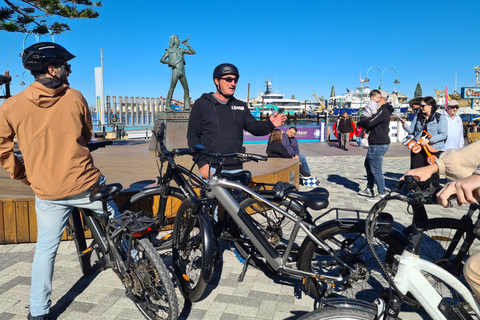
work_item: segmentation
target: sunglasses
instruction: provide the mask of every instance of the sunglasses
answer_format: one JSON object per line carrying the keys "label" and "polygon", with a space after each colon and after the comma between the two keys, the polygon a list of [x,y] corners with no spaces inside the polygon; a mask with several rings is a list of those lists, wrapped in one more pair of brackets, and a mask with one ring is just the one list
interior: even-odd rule
{"label": "sunglasses", "polygon": [[224,77],[226,78],[220,78],[220,80],[223,80],[227,82],[227,83],[231,83],[233,81],[236,83],[234,84],[238,83],[238,79],[236,78],[228,77]]}
{"label": "sunglasses", "polygon": [[454,109],[459,109],[459,106],[450,106],[447,108]]}
{"label": "sunglasses", "polygon": [[423,108],[427,106],[427,105],[420,104],[420,108]]}

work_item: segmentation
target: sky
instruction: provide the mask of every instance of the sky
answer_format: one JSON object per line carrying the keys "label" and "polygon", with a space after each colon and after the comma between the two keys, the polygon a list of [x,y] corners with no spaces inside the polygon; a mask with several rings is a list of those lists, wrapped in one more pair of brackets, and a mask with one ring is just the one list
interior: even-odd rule
{"label": "sky", "polygon": [[[105,96],[166,97],[170,84],[170,68],[160,62],[172,34],[177,34],[181,40],[190,37],[189,43],[197,53],[193,55],[186,55],[186,73],[192,99],[198,99],[202,93],[215,91],[211,73],[217,64],[227,62],[235,64],[241,72],[236,94],[236,98],[247,98],[250,83],[250,97],[255,97],[268,77],[273,81],[273,89],[289,98],[293,95],[299,100],[312,100],[312,93],[329,98],[333,85],[338,96],[360,86],[360,77],[369,76],[371,89],[379,87],[383,72],[383,89],[389,92],[397,91],[412,98],[419,82],[424,96],[435,95],[434,89],[449,91],[475,85],[474,67],[480,64],[480,1],[476,0],[366,1],[283,0],[201,1],[196,0],[170,1],[153,0],[147,1],[104,0],[97,19],[87,20],[62,20],[70,25],[71,31],[55,36],[53,40],[77,56],[71,62],[73,72],[69,79],[71,87],[81,91],[92,107],[96,103],[94,68],[100,66],[100,51],[103,51]],[[28,84],[31,80],[22,65],[19,55],[24,48],[37,42],[34,36],[0,31],[0,72],[8,70],[13,77],[11,89],[13,95],[26,87],[18,85],[21,80]],[[179,82],[174,94],[175,99],[183,100],[183,89]],[[51,36],[42,36],[39,41],[51,41]],[[397,74],[400,84],[394,84]]]}

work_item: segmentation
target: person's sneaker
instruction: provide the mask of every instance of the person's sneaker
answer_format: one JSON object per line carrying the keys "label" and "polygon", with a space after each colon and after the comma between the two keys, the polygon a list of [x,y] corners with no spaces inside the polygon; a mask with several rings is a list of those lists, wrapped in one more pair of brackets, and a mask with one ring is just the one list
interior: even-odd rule
{"label": "person's sneaker", "polygon": [[370,190],[368,187],[366,188],[365,189],[358,192],[358,195],[369,197],[373,197],[374,196],[374,192],[371,188]]}
{"label": "person's sneaker", "polygon": [[378,202],[379,201],[385,197],[387,195],[383,194],[377,194],[377,195],[373,197],[373,196],[366,199],[368,201]]}
{"label": "person's sneaker", "polygon": [[49,319],[49,315],[47,314],[39,316],[32,316],[30,312],[29,313],[27,317],[28,320],[47,320]]}

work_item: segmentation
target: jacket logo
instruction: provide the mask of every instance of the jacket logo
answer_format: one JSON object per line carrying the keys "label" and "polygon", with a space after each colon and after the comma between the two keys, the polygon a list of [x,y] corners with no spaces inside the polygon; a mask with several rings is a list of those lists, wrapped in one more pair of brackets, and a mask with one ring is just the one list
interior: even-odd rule
{"label": "jacket logo", "polygon": [[244,110],[244,106],[236,106],[234,104],[231,108],[233,109],[231,110]]}

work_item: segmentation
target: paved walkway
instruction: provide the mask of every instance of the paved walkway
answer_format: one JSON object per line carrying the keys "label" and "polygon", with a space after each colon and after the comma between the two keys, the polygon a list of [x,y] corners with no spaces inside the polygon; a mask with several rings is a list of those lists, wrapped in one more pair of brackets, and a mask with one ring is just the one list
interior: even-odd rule
{"label": "paved walkway", "polygon": [[[268,276],[250,266],[243,282],[236,282],[243,267],[228,249],[223,252],[223,261],[218,268],[203,300],[192,304],[185,304],[178,291],[181,311],[180,319],[243,319],[294,319],[314,309],[314,300],[301,294],[301,299],[295,297],[300,287],[298,282],[286,280],[279,277]],[[141,315],[131,301],[125,297],[123,286],[111,270],[100,271],[97,264],[96,272],[87,277],[81,276],[73,242],[67,241],[61,244],[57,257],[53,285],[52,307],[51,312],[54,319],[142,319]],[[337,149],[327,144],[304,143],[299,146],[306,155],[313,175],[319,178],[321,185],[330,191],[330,207],[342,207],[356,209],[369,210],[372,204],[356,194],[367,185],[363,163],[366,150],[352,146],[348,152]],[[0,245],[0,320],[15,319],[26,319],[28,312],[31,267],[35,244]],[[408,150],[399,143],[394,143],[384,161],[384,171],[388,188],[393,189],[396,182],[409,168]],[[387,211],[393,214],[399,227],[408,224],[410,217],[406,212],[406,204],[397,202],[388,205]],[[437,207],[429,207],[430,217],[443,216],[460,217],[467,208],[455,208],[448,210]],[[402,319],[428,319],[426,315],[421,316],[415,312],[403,311],[401,315]],[[264,147],[248,145],[248,149],[251,153]],[[171,267],[170,255],[164,254],[167,264]]]}

